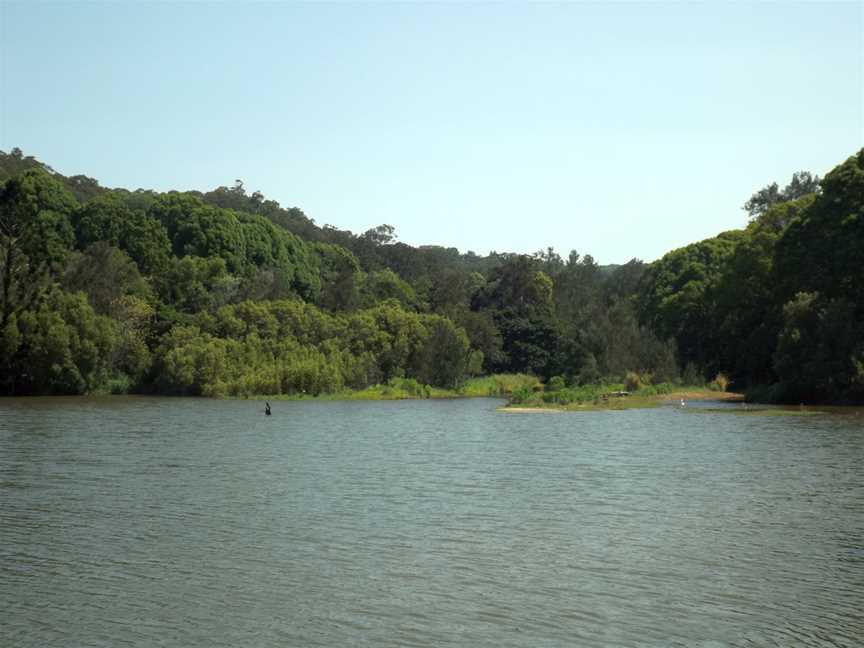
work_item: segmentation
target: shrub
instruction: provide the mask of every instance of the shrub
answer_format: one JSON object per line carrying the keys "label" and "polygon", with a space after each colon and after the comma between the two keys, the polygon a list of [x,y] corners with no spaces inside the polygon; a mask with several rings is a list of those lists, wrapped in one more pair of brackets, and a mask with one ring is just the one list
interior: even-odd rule
{"label": "shrub", "polygon": [[416,397],[427,398],[432,389],[427,385],[423,385],[413,378],[392,378],[388,384],[392,389],[404,392],[409,396]]}
{"label": "shrub", "polygon": [[524,385],[519,387],[513,391],[510,397],[510,404],[521,404],[530,400],[533,395],[533,391],[528,385]]}
{"label": "shrub", "polygon": [[107,392],[113,395],[117,395],[128,394],[130,391],[132,382],[129,376],[122,374],[120,375],[115,375],[106,381],[104,388]]}
{"label": "shrub", "polygon": [[724,373],[720,372],[716,376],[709,386],[712,390],[716,391],[725,392],[727,389],[729,382],[729,378]]}
{"label": "shrub", "polygon": [[647,387],[643,387],[639,394],[645,396],[651,396],[671,393],[677,389],[677,385],[669,382],[663,382],[656,385],[651,385]]}
{"label": "shrub", "polygon": [[566,384],[564,378],[561,376],[553,376],[548,382],[546,386],[546,391],[551,392],[561,391],[566,388]]}

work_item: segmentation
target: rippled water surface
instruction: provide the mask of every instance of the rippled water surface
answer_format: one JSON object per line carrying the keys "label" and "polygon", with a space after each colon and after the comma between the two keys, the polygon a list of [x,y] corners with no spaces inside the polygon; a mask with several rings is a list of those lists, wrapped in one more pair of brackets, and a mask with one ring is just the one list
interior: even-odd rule
{"label": "rippled water surface", "polygon": [[5,647],[233,646],[864,646],[864,418],[859,411],[793,416],[740,415],[691,407],[567,414],[497,413],[494,400],[386,402],[281,402],[267,418],[258,402],[181,399],[115,398],[0,400],[0,645]]}

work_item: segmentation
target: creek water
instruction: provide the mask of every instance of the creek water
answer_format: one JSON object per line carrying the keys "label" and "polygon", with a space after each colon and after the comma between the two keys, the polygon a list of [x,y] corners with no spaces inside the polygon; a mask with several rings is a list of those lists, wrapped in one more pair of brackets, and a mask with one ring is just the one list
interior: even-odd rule
{"label": "creek water", "polygon": [[782,415],[707,404],[612,412],[522,414],[497,412],[498,400],[273,403],[273,416],[263,416],[263,402],[116,397],[94,398],[7,399],[0,401],[0,646],[11,647],[232,646],[864,646],[864,416],[860,410]]}

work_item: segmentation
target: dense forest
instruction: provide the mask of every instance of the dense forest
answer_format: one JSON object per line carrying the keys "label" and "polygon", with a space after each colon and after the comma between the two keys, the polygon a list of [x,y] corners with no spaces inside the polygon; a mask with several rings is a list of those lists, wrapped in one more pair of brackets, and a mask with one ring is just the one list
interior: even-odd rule
{"label": "dense forest", "polygon": [[746,227],[672,251],[656,262],[604,267],[573,250],[565,259],[551,248],[530,256],[502,253],[483,256],[435,246],[414,247],[397,242],[393,228],[385,224],[360,234],[317,224],[299,209],[283,207],[258,192],[248,193],[241,181],[205,193],[107,189],[88,176],[65,176],[17,149],[0,154],[0,394],[149,393],[224,396],[332,393],[400,380],[453,389],[470,376],[498,373],[527,373],[558,385],[586,385],[635,373],[641,382],[726,380],[755,399],[782,402],[863,402],[864,386],[864,149],[821,178],[799,172],[783,189],[774,183],[754,193],[744,206],[751,219]]}

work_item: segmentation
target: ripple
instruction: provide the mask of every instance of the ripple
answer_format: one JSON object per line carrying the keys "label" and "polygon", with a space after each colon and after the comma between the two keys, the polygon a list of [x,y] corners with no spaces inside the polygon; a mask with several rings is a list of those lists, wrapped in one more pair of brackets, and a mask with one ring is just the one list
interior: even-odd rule
{"label": "ripple", "polygon": [[280,411],[290,428],[249,414],[248,402],[120,398],[10,401],[0,404],[0,632],[10,646],[446,646],[854,646],[864,637],[861,603],[864,598],[864,433],[845,416],[779,417],[682,416],[672,409],[539,417],[500,416],[493,401],[370,403],[285,403]]}

